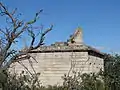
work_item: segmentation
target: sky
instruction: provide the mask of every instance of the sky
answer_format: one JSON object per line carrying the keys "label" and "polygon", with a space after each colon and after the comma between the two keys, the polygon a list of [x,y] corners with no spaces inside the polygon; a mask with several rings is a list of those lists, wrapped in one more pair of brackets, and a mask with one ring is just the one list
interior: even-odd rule
{"label": "sky", "polygon": [[[40,26],[41,24],[45,27],[43,28],[47,28],[52,24],[54,25],[53,29],[47,36],[45,40],[46,45],[47,44],[51,44],[57,41],[66,41],[69,37],[76,29],[77,27],[81,27],[83,31],[83,39],[85,44],[92,46],[99,49],[104,52],[120,52],[120,40],[119,42],[120,36],[120,0],[0,0],[1,1],[10,9],[18,8],[18,12],[22,13],[22,18],[25,20],[29,20],[34,17],[35,13],[39,11],[41,9],[43,9],[43,13],[41,13],[40,17],[41,18],[37,21],[36,26]],[[0,17],[0,23],[2,23],[2,19]]]}

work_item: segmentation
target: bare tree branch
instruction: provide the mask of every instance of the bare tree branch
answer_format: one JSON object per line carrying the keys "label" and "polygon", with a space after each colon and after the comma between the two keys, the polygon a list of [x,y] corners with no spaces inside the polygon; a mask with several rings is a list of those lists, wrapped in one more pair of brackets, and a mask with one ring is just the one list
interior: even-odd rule
{"label": "bare tree branch", "polygon": [[[14,9],[14,10],[10,12],[6,7],[7,6],[3,5],[0,1],[0,14],[1,16],[5,16],[5,18],[9,21],[11,22],[9,23],[8,24],[6,20],[6,22],[8,26],[4,29],[0,29],[0,31],[2,34],[0,37],[0,39],[1,40],[3,40],[1,37],[3,37],[5,42],[4,45],[3,45],[3,41],[0,41],[1,47],[0,47],[1,48],[0,53],[1,57],[0,55],[0,67],[4,68],[5,69],[9,68],[10,65],[14,62],[15,62],[19,61],[23,59],[27,59],[31,57],[28,53],[32,50],[39,48],[42,44],[43,46],[44,39],[46,34],[52,30],[53,26],[54,25],[49,26],[51,27],[47,29],[40,35],[39,36],[38,44],[35,45],[36,37],[37,34],[36,33],[32,27],[33,30],[31,30],[30,29],[35,22],[36,22],[39,17],[40,14],[43,10],[42,9],[38,12],[36,13],[34,18],[31,20],[27,22],[22,21],[24,20],[19,20],[19,19],[16,15],[16,13],[17,9]],[[29,46],[26,50],[20,50],[20,53],[19,50],[15,50],[13,49],[13,45],[16,39],[19,41],[17,42],[21,42],[19,38],[24,32],[28,31],[27,32],[29,33],[26,34],[31,33],[30,36],[32,39]],[[31,32],[29,32],[30,30]],[[3,47],[1,46],[3,46],[5,46]],[[11,25],[8,25],[9,24]]]}
{"label": "bare tree branch", "polygon": [[13,18],[12,14],[10,14],[4,5],[0,2],[0,7],[3,8],[3,12],[0,13],[3,13],[9,17],[11,19],[14,26],[15,28],[16,26],[16,22],[15,18]]}
{"label": "bare tree branch", "polygon": [[37,46],[36,46],[32,49],[36,49],[42,45],[43,45],[44,37],[45,35],[53,29],[53,25],[51,25],[51,27],[43,32],[41,35],[40,40]]}

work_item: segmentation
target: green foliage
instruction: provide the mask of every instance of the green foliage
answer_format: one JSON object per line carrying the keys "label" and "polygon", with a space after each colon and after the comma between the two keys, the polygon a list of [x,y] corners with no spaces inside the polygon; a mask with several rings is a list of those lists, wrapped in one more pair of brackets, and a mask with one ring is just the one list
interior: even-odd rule
{"label": "green foliage", "polygon": [[63,86],[67,88],[67,90],[105,90],[104,85],[104,83],[100,75],[98,74],[90,73],[92,74],[87,74],[85,73],[81,75],[82,74],[78,73],[74,72],[73,74],[75,75],[71,76],[64,75],[64,77],[62,77],[64,80]]}
{"label": "green foliage", "polygon": [[6,89],[7,85],[7,80],[8,76],[6,71],[2,69],[0,69],[0,88],[4,89],[2,90],[8,90]]}
{"label": "green foliage", "polygon": [[109,55],[107,56],[105,60],[105,72],[104,73],[106,86],[105,84],[106,87],[106,90],[120,90],[120,55],[116,54],[117,55],[111,55],[113,56]]}
{"label": "green foliage", "polygon": [[[38,78],[40,74],[39,73],[35,75],[33,75],[33,76],[28,73],[27,73],[23,71],[19,74],[13,73],[15,74],[6,73],[4,72],[0,73],[1,77],[0,76],[1,81],[3,79],[5,80],[2,82],[0,82],[2,87],[0,87],[4,90],[104,90],[104,84],[102,79],[100,75],[101,74],[95,74],[93,73],[89,74],[85,74],[87,73],[80,75],[82,74],[74,72],[72,76],[69,76],[65,75],[62,77],[64,81],[62,86],[49,86],[45,87],[41,86],[40,80]],[[7,77],[4,77],[5,76]]]}
{"label": "green foliage", "polygon": [[9,89],[7,90],[38,90],[40,86],[40,82],[38,78],[40,74],[38,72],[36,77],[36,75],[31,76],[30,74],[26,73],[23,71],[18,75],[16,74],[12,75],[14,74],[9,74],[8,81],[8,85]]}
{"label": "green foliage", "polygon": [[3,70],[1,70],[0,75],[0,83],[1,87],[0,88],[2,88],[4,90],[39,90],[40,86],[40,80],[38,78],[40,74],[38,73],[34,75],[33,76],[29,74],[24,72],[23,70],[19,75],[15,73],[14,74],[6,73],[5,74],[5,70],[3,73]]}

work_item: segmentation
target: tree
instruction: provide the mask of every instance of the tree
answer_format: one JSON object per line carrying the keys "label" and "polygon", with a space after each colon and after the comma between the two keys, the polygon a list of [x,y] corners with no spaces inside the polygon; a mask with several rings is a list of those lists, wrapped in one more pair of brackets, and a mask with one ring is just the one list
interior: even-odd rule
{"label": "tree", "polygon": [[[1,23],[6,26],[4,28],[0,26],[0,88],[2,87],[3,90],[8,90],[6,89],[9,77],[6,71],[10,66],[11,64],[15,62],[19,62],[21,60],[28,59],[32,56],[28,53],[31,52],[33,50],[38,48],[44,44],[45,35],[52,30],[53,26],[52,24],[49,29],[43,30],[42,28],[38,28],[40,29],[36,31],[33,27],[35,27],[32,25],[36,23],[39,16],[43,10],[41,10],[35,14],[35,16],[32,20],[28,21],[27,22],[22,20],[19,18],[19,14],[17,14],[17,9],[12,10],[10,11],[1,1],[0,4],[0,14],[1,18],[5,19],[5,24]],[[29,46],[28,44],[27,48],[20,48],[19,50],[14,48],[13,47],[18,44],[19,46],[18,42],[22,42],[21,39],[24,35],[26,35],[31,38],[31,41],[29,41]],[[32,78],[34,78],[35,74],[34,77],[32,74]],[[40,33],[41,31],[42,29],[42,33]],[[36,45],[36,41],[38,42]],[[37,78],[37,75],[35,72],[36,76]],[[39,82],[38,83],[39,85]]]}
{"label": "tree", "polygon": [[[48,29],[43,31],[41,34],[37,33],[36,32],[33,27],[33,25],[37,20],[38,19],[40,14],[43,10],[41,10],[35,14],[35,15],[34,19],[30,20],[31,21],[26,22],[20,19],[19,20],[18,14],[16,14],[17,9],[14,9],[14,10],[10,12],[2,2],[0,2],[0,15],[1,17],[5,17],[6,19],[6,25],[8,25],[4,28],[0,28],[0,68],[4,69],[5,70],[14,62],[16,62],[22,59],[26,59],[31,57],[28,53],[33,50],[38,48],[39,47],[44,44],[43,42],[46,34],[50,31],[52,30],[53,26],[52,24]],[[24,33],[29,34],[30,38],[31,36],[31,41],[29,46],[23,50],[15,50],[13,47],[12,49],[13,45],[13,44],[17,44],[17,42],[22,42],[19,40],[21,40],[20,38]],[[35,44],[36,39],[37,35],[39,35],[39,39],[37,44]],[[40,28],[39,32],[41,30]]]}
{"label": "tree", "polygon": [[105,59],[105,70],[104,74],[105,82],[106,86],[105,84],[106,87],[106,90],[120,90],[120,55],[116,54],[114,55],[107,55]]}
{"label": "tree", "polygon": [[68,90],[105,90],[104,87],[104,83],[102,79],[102,76],[98,73],[95,74],[95,73],[86,74],[88,73],[81,74],[80,72],[76,73],[78,72],[73,72],[73,76],[69,76],[65,75],[62,77],[64,81],[63,83],[63,87],[67,89]]}

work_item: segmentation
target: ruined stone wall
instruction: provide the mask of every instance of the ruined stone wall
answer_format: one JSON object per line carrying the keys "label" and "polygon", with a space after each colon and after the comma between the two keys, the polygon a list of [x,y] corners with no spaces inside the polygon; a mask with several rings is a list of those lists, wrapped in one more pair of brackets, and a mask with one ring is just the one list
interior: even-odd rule
{"label": "ruined stone wall", "polygon": [[57,84],[61,84],[62,82],[61,76],[63,76],[63,75],[68,73],[71,68],[71,63],[72,65],[72,69],[74,68],[74,64],[76,64],[81,61],[86,61],[88,56],[88,53],[86,52],[52,52],[50,53],[36,53],[35,55],[36,57],[37,55],[36,60],[38,60],[39,65],[37,70],[41,73],[41,74],[40,78],[43,84],[45,85],[52,84],[52,85]]}
{"label": "ruined stone wall", "polygon": [[[82,73],[89,73],[93,71],[95,72],[100,70],[99,69],[101,67],[103,67],[103,59],[93,56],[88,55],[88,52],[50,52],[48,53],[34,53],[32,54],[33,56],[37,61],[37,62],[34,60],[29,61],[27,60],[22,61],[24,65],[28,68],[29,68],[30,71],[33,71],[29,62],[33,61],[32,62],[33,66],[36,71],[36,72],[40,72],[41,73],[40,78],[41,81],[43,85],[49,85],[49,84],[51,85],[60,84],[61,86],[62,82],[61,76],[63,76],[63,75],[68,73],[69,72],[71,67],[72,67],[72,70],[78,71]],[[15,66],[15,71],[20,72],[20,71],[24,69],[23,68],[22,66],[18,64],[14,64]],[[95,66],[94,64],[95,62]],[[97,68],[98,66],[99,68]]]}
{"label": "ruined stone wall", "polygon": [[87,70],[91,73],[92,72],[96,73],[97,71],[98,73],[100,69],[104,70],[104,62],[103,58],[98,57],[90,55],[89,54],[89,58],[90,58],[88,62],[88,66],[89,70]]}

